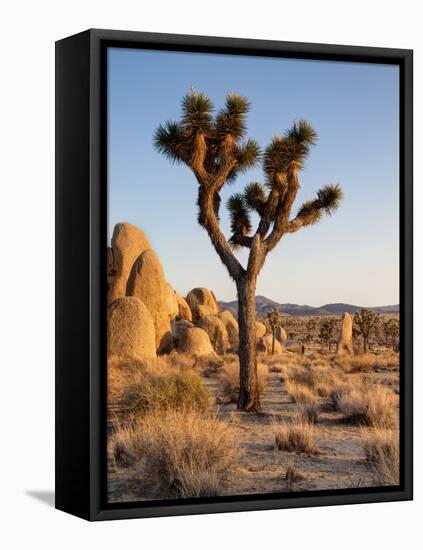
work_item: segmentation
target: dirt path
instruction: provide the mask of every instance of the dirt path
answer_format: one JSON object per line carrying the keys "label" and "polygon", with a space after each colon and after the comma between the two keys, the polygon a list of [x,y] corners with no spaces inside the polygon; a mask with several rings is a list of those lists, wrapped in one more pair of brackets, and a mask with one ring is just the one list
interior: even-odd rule
{"label": "dirt path", "polygon": [[[315,428],[315,441],[319,451],[318,455],[310,456],[300,453],[276,450],[274,446],[274,420],[290,420],[297,414],[298,406],[292,402],[278,373],[271,373],[266,389],[262,396],[262,405],[263,413],[254,415],[236,412],[236,405],[226,405],[221,408],[222,418],[231,419],[237,431],[241,447],[239,466],[227,481],[222,490],[224,494],[232,495],[236,494],[267,493],[292,491],[331,489],[363,486],[372,484],[372,475],[364,459],[361,432],[359,428],[346,426],[341,423],[337,413],[323,411],[319,416],[319,421]],[[301,478],[291,485],[284,479],[288,465],[294,466]],[[209,380],[207,384],[212,391],[215,381]]]}

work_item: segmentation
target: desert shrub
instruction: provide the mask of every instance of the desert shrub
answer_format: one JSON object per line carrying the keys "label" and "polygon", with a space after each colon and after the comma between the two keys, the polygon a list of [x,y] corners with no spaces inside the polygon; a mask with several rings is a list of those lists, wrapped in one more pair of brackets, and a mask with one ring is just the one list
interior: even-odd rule
{"label": "desert shrub", "polygon": [[358,424],[387,429],[393,428],[397,425],[398,417],[398,400],[394,393],[383,385],[373,385],[357,387],[352,385],[345,384],[334,388],[331,395],[335,409],[344,414],[344,421],[353,424]]}
{"label": "desert shrub", "polygon": [[113,356],[108,358],[108,371],[107,384],[109,397],[109,401],[119,401],[128,387],[141,383],[146,377],[178,373],[192,370],[193,364],[193,358],[188,355],[182,354],[171,354],[158,357],[154,359],[134,360]]}
{"label": "desert shrub", "polygon": [[[233,361],[231,362],[227,362],[218,374],[218,389],[220,398],[225,401],[231,403],[237,403],[240,388],[239,375],[239,365],[238,361]],[[257,367],[258,385],[259,394],[262,394],[266,386],[268,377],[268,367],[264,364],[260,362]]]}
{"label": "desert shrub", "polygon": [[138,381],[126,386],[121,396],[120,405],[121,412],[127,416],[133,416],[144,415],[151,411],[157,411],[189,409],[207,410],[210,404],[210,396],[204,387],[198,374],[194,372],[184,371],[180,372],[168,372],[153,374],[147,373],[140,376]]}
{"label": "desert shrub", "polygon": [[399,447],[399,430],[374,429],[364,435],[364,450],[367,462],[372,466],[375,476],[377,482],[382,485],[399,485],[400,466],[399,461],[400,456]]}
{"label": "desert shrub", "polygon": [[110,404],[118,401],[122,393],[126,387],[131,385],[134,381],[138,381],[143,372],[150,368],[150,361],[135,361],[123,360],[115,356],[114,356],[108,358],[107,386],[108,398],[108,403]]}
{"label": "desert shrub", "polygon": [[286,387],[287,391],[291,398],[294,403],[303,404],[315,404],[318,400],[316,395],[313,390],[311,390],[309,386],[299,382],[294,381],[291,379],[286,379]]}
{"label": "desert shrub", "polygon": [[311,424],[315,424],[318,422],[319,416],[319,408],[315,405],[302,405],[300,408],[299,415],[302,421],[307,422]]}
{"label": "desert shrub", "polygon": [[202,413],[198,411],[182,411],[170,410],[163,413],[154,412],[141,418],[136,425],[137,440],[140,444],[139,454],[142,458],[142,468],[166,491],[170,490],[175,497],[188,498],[186,497],[216,496],[225,477],[236,463],[238,448],[234,430],[231,425],[220,420],[214,415]]}
{"label": "desert shrub", "polygon": [[274,421],[275,448],[279,450],[294,451],[299,451],[311,455],[317,453],[317,449],[314,443],[314,426],[300,416],[292,423],[280,422]]}

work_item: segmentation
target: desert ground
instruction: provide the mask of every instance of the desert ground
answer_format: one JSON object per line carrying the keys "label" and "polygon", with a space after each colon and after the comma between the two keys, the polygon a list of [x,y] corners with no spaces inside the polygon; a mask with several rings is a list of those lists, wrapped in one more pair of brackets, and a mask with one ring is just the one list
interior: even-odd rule
{"label": "desert ground", "polygon": [[160,260],[143,232],[128,223],[116,224],[108,256],[108,457],[108,502],[122,502],[235,495],[262,494],[397,485],[399,481],[399,314],[375,314],[369,310],[327,316],[290,316],[275,310],[257,316],[255,335],[261,412],[242,412],[237,409],[240,370],[238,355],[239,330],[236,314],[220,306],[212,290],[198,286],[182,297],[167,280]]}
{"label": "desert ground", "polygon": [[[296,354],[261,357],[259,366],[263,412],[258,414],[241,413],[236,410],[237,374],[237,357],[231,354],[221,358],[195,360],[188,356],[170,356],[156,360],[158,364],[126,366],[124,377],[117,373],[116,388],[111,381],[109,457],[109,500],[113,502],[199,496],[234,495],[365,487],[398,483],[398,393],[399,387],[398,354],[387,351],[340,361],[336,356],[312,350],[302,358]],[[132,390],[140,384],[152,384],[152,380],[187,376],[185,383],[196,386],[184,405],[183,399],[168,400],[157,418],[157,408],[152,404],[149,412],[148,398],[154,398],[152,388],[143,405],[135,403],[139,397]]]}

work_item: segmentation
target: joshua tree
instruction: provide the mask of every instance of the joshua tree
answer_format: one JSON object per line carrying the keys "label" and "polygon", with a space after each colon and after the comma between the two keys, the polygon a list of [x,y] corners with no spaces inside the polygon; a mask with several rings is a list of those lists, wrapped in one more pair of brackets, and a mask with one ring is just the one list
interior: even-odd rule
{"label": "joshua tree", "polygon": [[357,339],[360,334],[360,332],[357,328],[357,327],[353,325],[352,330],[352,339],[353,343],[356,342]]}
{"label": "joshua tree", "polygon": [[[257,380],[257,370],[255,324],[255,294],[257,278],[269,252],[273,250],[283,236],[320,221],[323,213],[329,214],[337,208],[342,198],[342,191],[339,185],[328,185],[319,190],[315,198],[304,203],[293,218],[291,212],[300,186],[299,175],[311,146],[318,140],[315,130],[304,120],[297,121],[282,135],[274,136],[263,153],[254,139],[244,140],[247,132],[246,117],[250,107],[248,99],[235,93],[227,95],[224,107],[213,116],[213,105],[206,95],[191,90],[182,100],[182,116],[179,122],[166,122],[157,128],[154,138],[156,149],[174,162],[183,162],[193,171],[198,184],[198,222],[207,232],[218,255],[237,287],[238,302],[240,382],[238,409],[255,413],[261,410]],[[228,201],[232,234],[227,241],[219,221],[220,193],[224,185],[233,182],[238,175],[262,163],[266,185],[255,182],[248,184],[242,193],[234,194]],[[249,249],[247,265],[243,267],[233,251],[240,247]],[[257,228],[253,232],[251,216],[253,212],[257,214],[259,220]]]}
{"label": "joshua tree", "polygon": [[329,320],[323,322],[320,328],[320,338],[325,342],[328,347],[328,350],[330,353],[331,349],[331,345],[335,328],[336,326],[336,320],[332,318],[333,319],[327,319]]}
{"label": "joshua tree", "polygon": [[380,320],[380,316],[376,313],[370,310],[363,309],[354,313],[354,322],[356,325],[359,332],[363,339],[363,352],[367,354],[369,338],[371,334],[376,328]]}
{"label": "joshua tree", "polygon": [[314,334],[316,327],[316,320],[314,319],[309,319],[306,324],[306,341],[309,342],[313,339]]}
{"label": "joshua tree", "polygon": [[272,333],[272,349],[271,354],[273,355],[274,354],[275,344],[275,336],[276,330],[279,326],[281,322],[281,314],[279,310],[275,307],[266,314],[266,317],[269,323]]}
{"label": "joshua tree", "polygon": [[386,344],[390,343],[390,344],[394,350],[397,344],[399,338],[400,328],[398,319],[391,318],[383,322],[383,332],[385,336],[386,340]]}

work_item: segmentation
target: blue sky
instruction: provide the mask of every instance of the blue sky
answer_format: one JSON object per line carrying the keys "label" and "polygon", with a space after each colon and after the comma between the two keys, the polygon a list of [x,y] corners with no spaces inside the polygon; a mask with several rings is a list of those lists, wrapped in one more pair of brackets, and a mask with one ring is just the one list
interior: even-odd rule
{"label": "blue sky", "polygon": [[[285,237],[268,257],[258,282],[257,293],[278,301],[314,305],[336,302],[344,302],[367,306],[399,303],[399,72],[397,66],[152,51],[113,48],[108,50],[108,178],[109,236],[116,222],[129,221],[144,230],[162,261],[167,279],[183,295],[196,285],[213,289],[219,299],[230,300],[236,298],[236,289],[210,243],[207,234],[197,225],[195,204],[198,184],[187,166],[173,165],[153,148],[152,136],[157,126],[166,120],[179,118],[181,97],[192,87],[209,95],[217,110],[221,107],[228,92],[237,92],[248,97],[253,104],[248,119],[248,134],[265,147],[273,135],[283,133],[295,119],[304,118],[317,130],[319,137],[301,175],[301,187],[294,210],[326,183],[341,183],[345,194],[343,205],[332,217],[324,218],[320,224]],[[226,186],[222,194],[222,206],[231,194],[241,190],[248,181],[264,179],[259,167],[241,176],[234,185]],[[227,236],[229,226],[226,209],[222,207],[222,226]],[[239,258],[245,264],[246,252],[240,252]]]}

